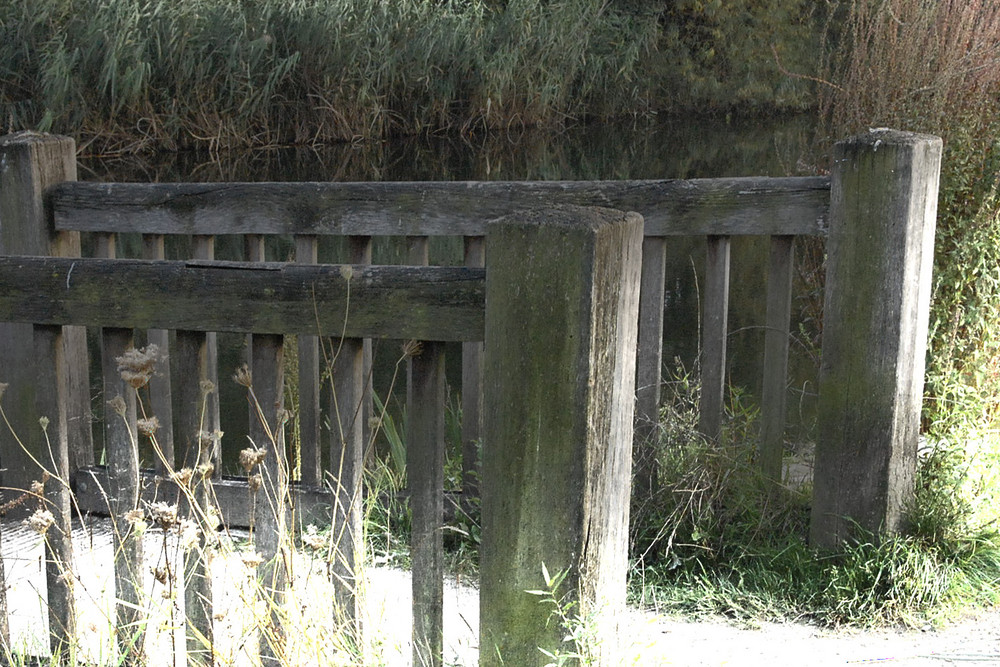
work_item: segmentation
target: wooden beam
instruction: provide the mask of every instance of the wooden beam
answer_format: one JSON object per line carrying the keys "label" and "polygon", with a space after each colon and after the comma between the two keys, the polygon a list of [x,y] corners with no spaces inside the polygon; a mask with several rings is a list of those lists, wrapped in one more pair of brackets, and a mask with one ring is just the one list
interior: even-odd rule
{"label": "wooden beam", "polygon": [[292,333],[462,341],[482,339],[484,270],[459,267],[383,267],[201,261],[167,261],[0,257],[0,321],[98,326],[266,333]]}
{"label": "wooden beam", "polygon": [[507,182],[235,183],[137,184],[84,183],[57,185],[51,192],[57,230],[195,234],[437,235],[484,236],[487,222],[514,212],[565,204],[635,210],[644,216],[646,235],[824,235],[829,201],[829,179],[820,177],[768,178],[764,177],[682,180]]}

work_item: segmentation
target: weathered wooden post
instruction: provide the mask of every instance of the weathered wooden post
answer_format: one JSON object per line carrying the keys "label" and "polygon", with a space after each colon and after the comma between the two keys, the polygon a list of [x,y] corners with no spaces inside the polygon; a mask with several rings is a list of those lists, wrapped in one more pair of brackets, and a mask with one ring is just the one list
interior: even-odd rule
{"label": "weathered wooden post", "polygon": [[662,362],[664,302],[666,257],[666,238],[649,236],[643,239],[637,354],[635,436],[633,456],[635,471],[635,491],[638,499],[643,500],[655,490],[656,452],[655,441],[658,433]]}
{"label": "weathered wooden post", "polygon": [[814,475],[814,494],[810,540],[815,547],[835,547],[851,535],[854,524],[869,532],[896,531],[902,526],[904,506],[913,492],[928,323],[935,221],[942,142],[938,137],[875,129],[837,144],[834,152],[819,407],[819,428]]}
{"label": "weathered wooden post", "polygon": [[252,362],[252,384],[250,388],[250,437],[257,448],[266,451],[259,469],[261,484],[256,501],[259,511],[255,515],[255,546],[264,560],[258,576],[261,595],[267,608],[268,617],[260,630],[260,656],[262,665],[285,664],[286,632],[284,625],[285,611],[284,607],[291,565],[289,548],[290,506],[288,491],[289,469],[284,436],[284,372],[283,339],[280,335],[254,334],[250,354]]}
{"label": "weathered wooden post", "polygon": [[77,616],[74,593],[73,552],[71,529],[71,493],[69,485],[69,471],[67,415],[67,379],[63,328],[56,326],[33,326],[34,351],[32,355],[38,390],[35,394],[36,422],[23,438],[31,451],[40,452],[39,462],[47,471],[43,477],[40,470],[38,478],[43,480],[43,502],[40,508],[49,511],[50,526],[44,527],[45,520],[35,526],[45,536],[45,562],[50,651],[60,664],[75,665]]}
{"label": "weathered wooden post", "polygon": [[592,208],[567,207],[512,215],[490,225],[487,238],[483,492],[483,539],[481,553],[481,665],[542,665],[550,661],[540,650],[576,649],[563,643],[565,630],[541,596],[527,592],[544,590],[543,565],[550,574],[568,573],[556,596],[580,601],[573,612],[592,617],[598,628],[598,664],[609,664],[614,655],[620,612],[624,608],[634,403],[635,363],[643,220],[638,214]]}
{"label": "weathered wooden post", "polygon": [[[67,180],[76,180],[75,144],[71,138],[28,132],[20,132],[0,138],[0,255],[25,255],[78,257],[80,253],[79,232],[54,233],[43,193],[48,186]],[[9,383],[4,404],[12,429],[0,428],[0,450],[3,454],[3,487],[27,490],[32,480],[38,479],[39,472],[28,454],[18,445],[14,434],[24,437],[29,429],[37,428],[38,418],[33,399],[36,380],[31,365],[22,362],[32,357],[34,347],[31,324],[0,323],[0,382]],[[67,435],[70,472],[93,463],[93,442],[91,433],[89,384],[85,328],[67,327],[62,338],[67,388]]]}

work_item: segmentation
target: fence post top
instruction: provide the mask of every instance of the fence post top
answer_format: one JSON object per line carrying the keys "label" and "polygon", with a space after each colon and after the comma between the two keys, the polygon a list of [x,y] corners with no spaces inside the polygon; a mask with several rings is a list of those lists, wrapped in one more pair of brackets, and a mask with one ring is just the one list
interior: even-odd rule
{"label": "fence post top", "polygon": [[633,223],[643,224],[643,217],[638,213],[602,207],[567,205],[555,205],[547,207],[518,211],[487,223],[488,234],[501,228],[514,226],[525,227],[560,227],[570,229],[588,229],[594,231],[606,226],[619,223]]}
{"label": "fence post top", "polygon": [[0,137],[0,147],[41,143],[74,141],[71,137],[60,135],[46,133],[42,133],[30,130],[24,130],[1,136]]}
{"label": "fence post top", "polygon": [[883,127],[878,128],[870,128],[865,132],[838,141],[836,145],[840,151],[871,149],[876,152],[881,145],[908,146],[915,146],[923,144],[936,145],[939,149],[942,145],[942,139],[936,135],[907,132]]}

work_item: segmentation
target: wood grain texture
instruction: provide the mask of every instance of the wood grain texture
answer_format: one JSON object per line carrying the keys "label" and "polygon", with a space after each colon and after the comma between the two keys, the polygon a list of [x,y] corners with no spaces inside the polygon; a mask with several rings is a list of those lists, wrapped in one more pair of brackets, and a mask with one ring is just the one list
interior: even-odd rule
{"label": "wood grain texture", "polygon": [[538,648],[570,650],[558,625],[549,622],[551,609],[528,591],[546,589],[543,565],[551,575],[567,573],[559,593],[579,603],[578,612],[592,622],[602,650],[612,654],[620,633],[617,623],[624,603],[634,401],[635,362],[641,258],[642,218],[615,211],[569,208],[514,215],[493,224],[487,236],[487,328],[484,364],[484,431],[480,611],[481,665],[545,665],[548,661]]}
{"label": "wood grain texture", "polygon": [[52,513],[53,521],[45,533],[46,602],[49,627],[49,644],[52,655],[61,655],[61,664],[75,665],[77,616],[72,574],[74,565],[71,525],[71,490],[69,484],[69,467],[67,423],[67,387],[61,327],[35,326],[33,335],[36,382],[34,408],[36,423],[22,436],[34,452],[45,452],[38,460],[49,474],[46,478],[36,466],[30,473],[34,479],[44,480],[42,507]]}
{"label": "wood grain texture", "polygon": [[444,421],[446,398],[443,344],[424,341],[415,355],[410,358],[407,393],[406,465],[412,517],[410,549],[412,564],[412,598],[413,612],[412,645],[413,664],[429,667],[440,667],[443,663],[443,593],[444,559],[442,526],[443,506],[445,427]]}
{"label": "wood grain texture", "polygon": [[450,341],[482,340],[484,270],[455,267],[382,267],[225,262],[120,260],[2,257],[0,261],[0,320],[57,324],[268,333],[344,334],[350,337],[419,338]]}
{"label": "wood grain texture", "polygon": [[[20,132],[0,138],[0,255],[21,254],[27,255],[80,256],[80,235],[74,232],[52,233],[49,203],[44,192],[53,184],[77,178],[75,143],[71,138],[31,132]],[[17,442],[12,433],[24,433],[36,423],[31,386],[35,380],[30,365],[22,362],[33,355],[33,336],[31,326],[2,322],[0,326],[0,382],[8,383],[4,404],[11,428],[0,429],[0,449],[3,453],[2,486],[11,490],[4,493],[7,498],[30,486],[36,468],[27,452]],[[67,420],[70,468],[92,464],[94,456],[90,414],[91,410],[86,331],[78,326],[63,333],[65,376],[68,391]],[[30,452],[37,457],[42,452]]]}
{"label": "wood grain texture", "polygon": [[655,480],[655,438],[658,431],[663,341],[666,241],[664,237],[647,237],[643,239],[636,368],[636,414],[633,451],[634,471],[634,486],[643,499],[653,492]]}
{"label": "wood grain texture", "polygon": [[942,142],[936,137],[891,131],[871,131],[835,145],[822,352],[819,387],[818,423],[810,542],[816,547],[836,548],[858,528],[875,533],[896,531],[904,527],[904,512],[914,491],[930,300],[935,221]]}
{"label": "wood grain texture", "polygon": [[311,183],[65,184],[51,190],[56,229],[87,231],[122,231],[173,234],[308,234],[331,235],[485,235],[486,222],[514,212],[563,204],[609,207],[640,212],[645,219],[646,235],[825,234],[829,196],[829,179],[817,177],[628,181]]}
{"label": "wood grain texture", "polygon": [[139,462],[136,444],[138,436],[136,425],[137,415],[135,388],[123,379],[119,362],[134,345],[132,329],[104,328],[102,332],[102,365],[104,406],[104,443],[108,465],[108,503],[112,526],[112,542],[114,550],[115,614],[116,639],[123,663],[129,665],[143,665],[142,640],[144,621],[142,610],[144,573],[142,536],[136,530],[127,513],[139,509]]}
{"label": "wood grain texture", "polygon": [[761,401],[761,432],[758,458],[761,471],[765,477],[778,483],[782,482],[782,464],[786,415],[788,380],[788,357],[790,334],[792,283],[794,272],[794,237],[778,236],[771,239],[769,258],[763,379]]}
{"label": "wood grain texture", "polygon": [[[149,381],[149,398],[152,416],[156,416],[161,426],[156,432],[156,444],[159,448],[161,454],[154,454],[154,463],[161,474],[166,474],[165,461],[174,461],[173,413],[170,364],[166,361],[170,358],[169,332],[164,329],[149,329],[147,333],[147,344],[156,345],[159,351],[159,360],[156,371]],[[163,235],[144,235],[143,240],[143,259],[154,260],[163,260],[165,256],[165,239]]]}
{"label": "wood grain texture", "polygon": [[725,236],[709,236],[707,244],[705,290],[703,304],[702,344],[700,357],[702,385],[700,399],[699,432],[711,441],[720,438],[724,407],[726,357],[727,345],[731,239]]}
{"label": "wood grain texture", "polygon": [[[461,398],[462,422],[461,426],[462,442],[462,492],[466,510],[471,508],[470,501],[480,498],[482,429],[483,389],[482,362],[483,348],[482,342],[471,342],[462,344],[462,389]],[[464,253],[465,265],[469,267],[485,267],[485,239],[481,237],[464,237]]]}

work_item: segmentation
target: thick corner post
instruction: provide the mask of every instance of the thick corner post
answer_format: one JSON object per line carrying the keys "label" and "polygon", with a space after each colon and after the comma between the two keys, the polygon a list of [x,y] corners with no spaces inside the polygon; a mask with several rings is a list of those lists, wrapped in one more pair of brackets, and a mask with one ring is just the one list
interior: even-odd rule
{"label": "thick corner post", "polygon": [[[78,257],[80,253],[80,234],[73,232],[55,233],[44,193],[46,188],[59,182],[76,179],[75,143],[71,138],[30,132],[20,132],[0,138],[0,255],[24,255]],[[71,473],[80,467],[93,464],[93,442],[91,433],[88,370],[85,328],[67,326],[62,337],[66,387],[67,437],[69,448],[69,469]],[[14,432],[21,436],[37,426],[34,399],[36,380],[32,366],[23,360],[31,359],[34,344],[31,324],[0,323],[0,382],[10,384],[3,403]],[[3,487],[25,489],[41,474],[26,452],[20,448],[9,428],[0,430],[0,449],[3,453]]]}
{"label": "thick corner post", "polygon": [[937,137],[878,129],[836,144],[832,180],[819,411],[819,428],[814,476],[814,495],[810,540],[815,547],[831,548],[850,538],[855,525],[871,532],[894,532],[903,526],[905,505],[913,493],[928,326],[935,222],[942,143]]}
{"label": "thick corner post", "polygon": [[612,664],[616,650],[619,618],[624,607],[635,385],[635,366],[643,222],[638,214],[591,208],[568,207],[515,214],[490,225],[487,236],[486,323],[484,365],[483,532],[481,571],[480,665],[544,665],[550,660],[538,649],[567,651],[586,648],[568,645],[555,608],[536,592],[548,588],[542,572],[566,575],[554,597],[581,603],[572,611],[593,617],[598,627],[596,664]]}

